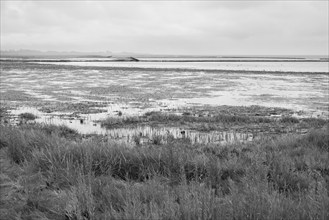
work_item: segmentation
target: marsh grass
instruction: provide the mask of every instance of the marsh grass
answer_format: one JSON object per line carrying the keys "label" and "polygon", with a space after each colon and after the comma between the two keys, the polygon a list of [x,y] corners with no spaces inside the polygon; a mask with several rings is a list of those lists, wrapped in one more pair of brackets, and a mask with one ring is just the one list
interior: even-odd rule
{"label": "marsh grass", "polygon": [[249,116],[232,115],[228,114],[218,114],[211,116],[194,116],[187,114],[186,113],[182,115],[170,114],[166,114],[159,112],[150,112],[144,115],[149,121],[165,122],[169,121],[194,122],[202,122],[209,123],[213,122],[230,123],[248,123],[252,122],[259,123],[268,123],[272,121],[270,118],[253,116],[255,117]]}
{"label": "marsh grass", "polygon": [[1,218],[6,219],[167,219],[329,219],[329,191],[329,145],[328,128],[319,129],[302,136],[285,136],[276,140],[254,143],[222,146],[210,145],[193,145],[189,142],[173,140],[161,145],[154,143],[144,147],[130,148],[124,144],[94,140],[71,139],[62,133],[65,129],[58,127],[35,127],[31,125],[19,127],[2,126],[0,134],[1,152],[1,185],[2,189],[1,204]]}
{"label": "marsh grass", "polygon": [[283,133],[287,133],[298,131],[303,132],[312,128],[320,128],[328,124],[328,120],[320,118],[303,118],[299,119],[291,116],[284,116],[280,118],[264,116],[238,115],[222,113],[203,115],[192,115],[185,112],[181,115],[172,113],[154,112],[148,112],[141,116],[117,117],[110,117],[102,121],[101,122],[101,126],[108,129],[141,126],[159,126],[182,127],[197,131],[206,132],[229,129],[233,127],[243,132],[255,130],[256,132]]}
{"label": "marsh grass", "polygon": [[203,127],[199,128],[202,130],[206,130],[204,124],[208,124],[210,126],[206,129],[209,130],[216,128],[210,124],[213,123],[222,123],[226,124],[243,123],[243,124],[248,123],[270,123],[274,121],[270,118],[259,116],[244,116],[232,115],[220,114],[212,116],[193,116],[189,114],[184,114],[180,115],[176,114],[172,114],[157,112],[149,112],[141,116],[134,116],[114,118],[115,117],[110,117],[100,122],[102,126],[111,129],[109,128],[121,127],[127,125],[131,125],[145,123],[156,124],[156,123],[160,124],[177,123],[175,124],[198,123],[203,123]]}

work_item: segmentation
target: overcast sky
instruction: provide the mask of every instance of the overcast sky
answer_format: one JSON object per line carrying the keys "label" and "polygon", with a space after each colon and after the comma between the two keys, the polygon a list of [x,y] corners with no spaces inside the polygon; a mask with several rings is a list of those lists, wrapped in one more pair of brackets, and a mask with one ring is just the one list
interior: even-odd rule
{"label": "overcast sky", "polygon": [[328,55],[328,15],[329,6],[327,0],[321,1],[208,1],[94,1],[7,1],[1,0],[1,50],[18,49],[25,49],[67,51],[90,51],[135,52],[159,54],[229,55],[307,55]]}

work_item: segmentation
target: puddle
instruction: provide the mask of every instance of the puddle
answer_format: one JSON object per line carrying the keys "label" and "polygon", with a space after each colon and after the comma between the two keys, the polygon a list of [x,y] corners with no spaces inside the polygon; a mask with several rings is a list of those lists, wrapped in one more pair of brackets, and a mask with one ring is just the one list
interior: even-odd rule
{"label": "puddle", "polygon": [[[12,117],[12,123],[15,124],[25,123],[27,121],[22,119],[18,116],[23,113],[31,113],[38,117],[31,122],[59,125],[65,125],[72,129],[76,129],[79,133],[84,134],[98,134],[103,135],[107,134],[107,129],[101,127],[100,123],[98,122],[109,117],[117,117],[136,116],[140,116],[145,114],[146,112],[163,110],[169,108],[169,106],[161,107],[152,107],[143,109],[133,106],[129,104],[110,104],[106,107],[100,107],[94,109],[102,109],[107,111],[105,112],[85,114],[73,114],[73,112],[55,112],[47,113],[39,111],[37,108],[31,107],[19,107],[12,110],[8,110],[8,112]],[[119,112],[121,116],[119,116]]]}
{"label": "puddle", "polygon": [[37,117],[35,120],[31,120],[31,122],[50,124],[59,125],[65,125],[70,128],[75,129],[82,134],[91,134],[89,133],[103,134],[105,129],[101,128],[100,124],[96,123],[91,120],[87,119],[85,115],[76,117],[72,117],[72,112],[58,112],[46,113],[42,112],[35,108],[31,107],[20,107],[13,110],[9,110],[9,114],[12,115],[12,123],[17,124],[26,122],[19,117],[20,114],[25,113],[31,113]]}

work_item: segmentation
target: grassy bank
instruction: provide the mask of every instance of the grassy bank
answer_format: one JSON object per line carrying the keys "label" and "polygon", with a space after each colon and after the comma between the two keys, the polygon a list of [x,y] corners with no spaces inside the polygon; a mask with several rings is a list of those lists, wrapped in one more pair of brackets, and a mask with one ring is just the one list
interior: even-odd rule
{"label": "grassy bank", "polygon": [[73,131],[68,132],[64,127],[34,126],[17,127],[2,126],[0,135],[1,191],[1,219],[173,219],[329,219],[329,144],[328,127],[312,131],[304,136],[285,136],[271,142],[260,142],[248,144],[238,144],[227,146],[201,145],[193,145],[183,140],[173,140],[164,145],[149,145],[145,147],[129,148],[123,144],[95,139],[91,140],[83,140]]}

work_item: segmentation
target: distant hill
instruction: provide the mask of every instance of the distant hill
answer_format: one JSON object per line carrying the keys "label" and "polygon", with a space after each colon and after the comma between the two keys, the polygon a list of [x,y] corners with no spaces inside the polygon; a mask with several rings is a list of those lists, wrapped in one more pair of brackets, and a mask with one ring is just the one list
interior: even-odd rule
{"label": "distant hill", "polygon": [[[172,55],[156,54],[136,53],[128,52],[124,52],[114,53],[109,51],[103,52],[88,52],[66,51],[50,51],[28,50],[22,49],[20,50],[4,50],[0,51],[0,57],[3,58],[60,58],[109,58],[113,57],[120,58],[134,57],[141,58],[147,57],[152,58],[162,58],[189,57],[191,58],[196,57],[201,57],[196,55]],[[216,56],[201,56],[204,57],[218,57]]]}
{"label": "distant hill", "polygon": [[157,55],[138,53],[123,52],[117,53],[113,53],[109,51],[103,52],[89,52],[67,51],[48,51],[30,50],[26,50],[23,49],[19,50],[1,50],[0,53],[1,58],[110,58],[115,57],[119,58],[138,57],[164,57],[164,55]]}
{"label": "distant hill", "polygon": [[105,58],[112,57],[112,53],[110,52],[81,52],[71,51],[67,52],[49,51],[28,50],[7,50],[5,51],[0,51],[0,54],[1,58]]}

